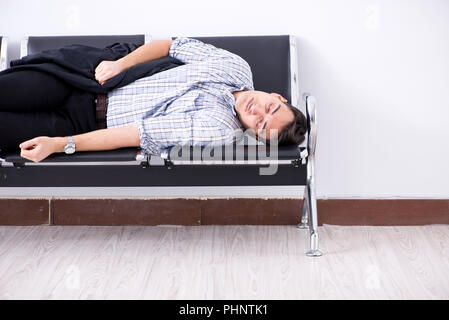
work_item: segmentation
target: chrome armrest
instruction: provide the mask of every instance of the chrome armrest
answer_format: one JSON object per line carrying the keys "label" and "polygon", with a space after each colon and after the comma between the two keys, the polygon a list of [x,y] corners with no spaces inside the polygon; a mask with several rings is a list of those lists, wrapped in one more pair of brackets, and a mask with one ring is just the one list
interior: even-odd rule
{"label": "chrome armrest", "polygon": [[153,36],[152,38],[151,34],[145,34],[144,37],[144,44],[146,44],[153,41]]}
{"label": "chrome armrest", "polygon": [[7,69],[7,46],[8,38],[6,37],[2,37],[1,41],[0,52],[0,71]]}
{"label": "chrome armrest", "polygon": [[317,132],[316,109],[316,101],[315,97],[307,93],[302,96],[306,104],[306,114],[308,126],[308,136],[307,145],[308,153],[309,157],[315,155],[316,146]]}
{"label": "chrome armrest", "polygon": [[291,95],[291,99],[290,103],[294,106],[299,107],[300,101],[299,87],[298,64],[298,60],[297,49],[298,51],[297,39],[295,36],[289,35],[290,51],[290,67]]}
{"label": "chrome armrest", "polygon": [[20,58],[24,58],[23,57],[28,55],[28,37],[21,39],[20,54]]}

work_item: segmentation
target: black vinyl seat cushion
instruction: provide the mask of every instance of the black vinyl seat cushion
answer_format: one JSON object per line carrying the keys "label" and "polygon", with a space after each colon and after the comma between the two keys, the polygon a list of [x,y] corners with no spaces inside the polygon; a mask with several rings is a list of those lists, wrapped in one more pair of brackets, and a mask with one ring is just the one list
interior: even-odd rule
{"label": "black vinyl seat cushion", "polygon": [[179,148],[176,152],[172,149],[176,158],[174,159],[168,154],[167,160],[219,160],[265,160],[269,159],[274,160],[292,160],[301,158],[301,152],[306,148],[289,145],[278,146],[276,156],[276,150],[272,152],[270,150],[270,146],[258,145],[235,145],[229,146],[222,146],[220,154],[215,155],[215,151],[220,149],[213,149],[205,147],[196,147],[194,148],[190,147],[188,155],[183,156],[183,149]]}
{"label": "black vinyl seat cushion", "polygon": [[[140,151],[136,148],[132,147],[130,148],[123,148],[115,150],[107,151],[93,151],[77,152],[71,155],[67,155],[64,153],[56,153],[51,155],[45,159],[40,162],[97,162],[120,161],[136,161],[136,156]],[[19,153],[9,153],[4,156],[4,158],[7,162],[18,163],[28,163],[33,161],[21,157]]]}
{"label": "black vinyl seat cushion", "polygon": [[[183,157],[183,149],[179,149],[175,159],[173,159],[168,152],[167,160],[183,160],[189,161],[196,160],[259,160],[292,160],[301,159],[301,152],[305,150],[305,147],[300,147],[292,145],[288,145],[278,146],[277,154],[276,158],[274,152],[270,154],[270,147],[266,145],[265,149],[260,149],[255,145],[242,146],[241,153],[237,153],[237,148],[234,144],[232,150],[227,146],[222,146],[221,158],[215,158],[214,149],[204,149],[207,147],[190,147],[189,155]],[[140,150],[135,148],[122,148],[117,150],[105,151],[96,151],[80,152],[69,155],[62,153],[53,154],[41,161],[42,163],[67,162],[104,162],[136,161],[136,155],[140,154]],[[28,163],[33,162],[21,157],[19,153],[10,153],[5,156],[5,161],[18,164],[23,163]],[[142,159],[138,161],[144,161],[147,159]]]}

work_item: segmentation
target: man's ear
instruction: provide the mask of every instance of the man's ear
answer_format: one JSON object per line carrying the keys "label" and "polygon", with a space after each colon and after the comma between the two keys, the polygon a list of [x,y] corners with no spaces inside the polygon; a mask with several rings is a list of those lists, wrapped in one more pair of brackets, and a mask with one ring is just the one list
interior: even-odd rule
{"label": "man's ear", "polygon": [[277,98],[281,101],[285,103],[286,102],[288,102],[288,100],[279,94],[277,93],[271,93],[271,95],[275,96]]}

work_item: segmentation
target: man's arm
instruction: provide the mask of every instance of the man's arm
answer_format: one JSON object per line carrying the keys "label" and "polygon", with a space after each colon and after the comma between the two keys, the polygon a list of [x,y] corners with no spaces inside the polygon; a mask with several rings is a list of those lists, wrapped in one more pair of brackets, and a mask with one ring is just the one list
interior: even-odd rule
{"label": "man's arm", "polygon": [[[136,147],[140,145],[140,140],[139,133],[135,125],[131,125],[123,127],[103,129],[73,136],[73,139],[76,146],[76,151],[92,151],[111,150],[126,147]],[[68,137],[55,137],[54,140],[55,152],[64,152],[64,148],[68,142]]]}
{"label": "man's arm", "polygon": [[132,52],[118,60],[114,61],[102,61],[95,70],[95,79],[101,84],[118,74],[136,65],[160,58],[168,56],[171,45],[173,41],[171,40],[157,40],[141,46]]}
{"label": "man's arm", "polygon": [[170,47],[172,43],[172,40],[157,40],[141,46],[132,52],[117,61],[121,64],[122,68],[125,70],[135,65],[139,64],[160,58],[168,56]]}
{"label": "man's arm", "polygon": [[[126,147],[136,147],[140,146],[140,139],[138,130],[135,124],[123,127],[103,129],[73,136],[76,147],[76,151],[90,151],[111,150]],[[21,156],[34,162],[38,162],[44,159],[53,153],[64,152],[64,148],[68,142],[68,137],[38,137],[24,142],[20,144],[21,152]]]}

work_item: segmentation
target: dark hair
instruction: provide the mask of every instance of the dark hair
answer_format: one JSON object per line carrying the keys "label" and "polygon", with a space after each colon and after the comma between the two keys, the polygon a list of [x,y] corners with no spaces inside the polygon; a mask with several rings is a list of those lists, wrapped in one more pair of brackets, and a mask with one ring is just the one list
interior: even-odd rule
{"label": "dark hair", "polygon": [[[297,108],[292,106],[288,103],[284,103],[292,111],[294,116],[294,120],[285,126],[278,134],[278,145],[300,145],[304,141],[307,130],[307,120],[304,114]],[[262,139],[263,143],[269,144],[270,140]]]}
{"label": "dark hair", "polygon": [[284,103],[290,108],[294,115],[294,120],[283,128],[279,134],[278,139],[278,145],[292,144],[299,145],[304,141],[307,130],[307,120],[304,114],[297,108],[292,106],[288,103]]}

